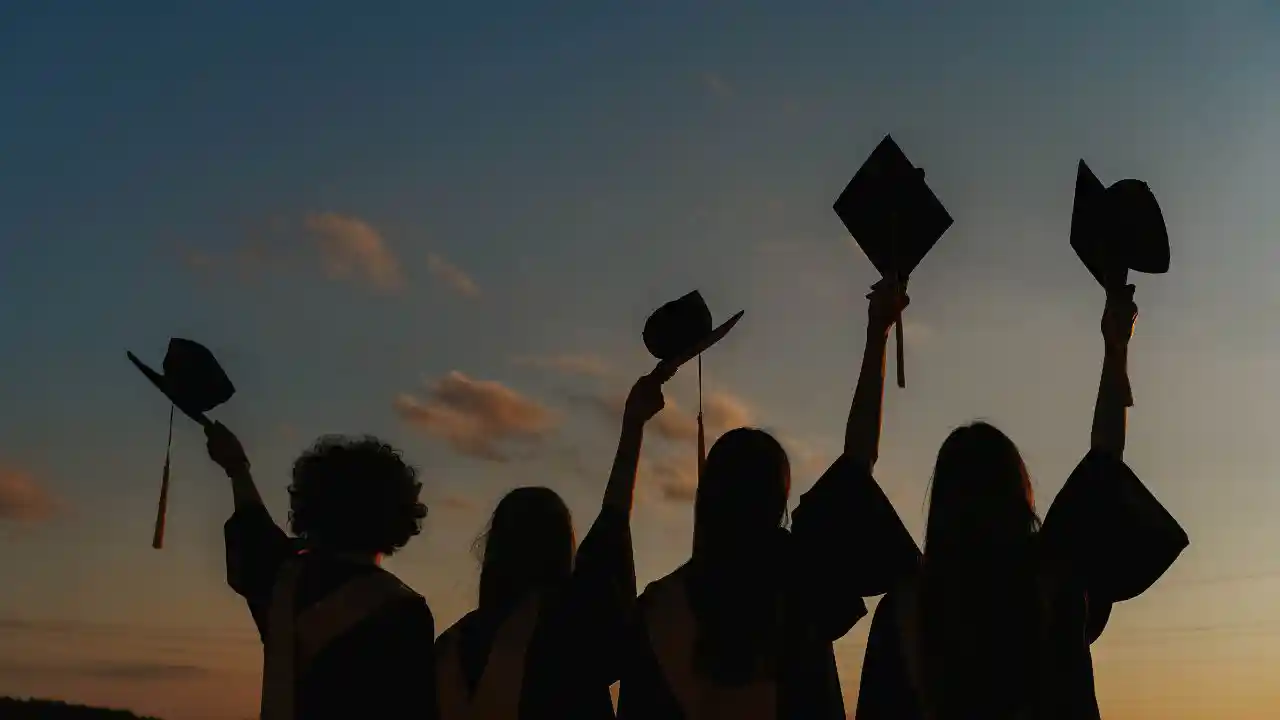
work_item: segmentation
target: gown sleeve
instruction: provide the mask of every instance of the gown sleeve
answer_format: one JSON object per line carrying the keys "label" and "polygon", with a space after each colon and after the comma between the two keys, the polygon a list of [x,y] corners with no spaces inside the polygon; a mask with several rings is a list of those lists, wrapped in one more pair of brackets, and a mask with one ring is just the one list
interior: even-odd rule
{"label": "gown sleeve", "polygon": [[863,597],[883,594],[898,580],[918,566],[919,550],[888,499],[870,474],[847,456],[841,456],[801,498],[792,521],[792,564],[797,603],[824,639],[834,640],[842,636],[868,612]]}
{"label": "gown sleeve", "polygon": [[572,619],[579,646],[577,656],[582,664],[582,672],[591,676],[593,681],[607,686],[618,680],[625,638],[630,631],[629,624],[635,606],[637,589],[629,517],[621,510],[606,506],[601,511],[579,547],[567,595],[568,617]]}
{"label": "gown sleeve", "polygon": [[905,720],[918,717],[915,695],[904,672],[894,608],[897,600],[892,592],[882,597],[873,616],[863,663],[854,720]]}
{"label": "gown sleeve", "polygon": [[1190,542],[1185,531],[1123,461],[1098,451],[1091,451],[1074,470],[1047,513],[1042,532],[1047,545],[1085,591],[1089,606],[1091,639],[1100,633],[1112,604],[1130,599],[1143,593],[1165,573]]}
{"label": "gown sleeve", "polygon": [[237,509],[224,525],[224,537],[226,549],[227,582],[232,589],[246,600],[261,634],[265,635],[266,620],[277,572],[282,563],[294,553],[292,541],[274,522],[264,506],[259,505]]}

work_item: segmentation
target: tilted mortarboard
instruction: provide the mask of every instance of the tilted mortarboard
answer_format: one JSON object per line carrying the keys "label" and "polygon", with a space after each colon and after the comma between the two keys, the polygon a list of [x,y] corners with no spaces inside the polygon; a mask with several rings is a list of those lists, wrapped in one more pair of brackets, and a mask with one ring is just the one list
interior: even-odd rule
{"label": "tilted mortarboard", "polygon": [[[883,277],[897,284],[900,290],[905,287],[910,274],[939,239],[953,223],[953,219],[925,182],[923,170],[914,166],[890,136],[886,135],[858,171],[833,205],[833,209],[872,263]],[[896,324],[898,385],[905,388],[905,380],[902,325],[900,317]]]}
{"label": "tilted mortarboard", "polygon": [[1153,274],[1167,273],[1170,262],[1170,247],[1166,228],[1159,205],[1146,183],[1133,179],[1125,179],[1105,188],[1082,159],[1078,166],[1070,233],[1070,245],[1100,285],[1109,289],[1126,285],[1129,270]]}
{"label": "tilted mortarboard", "polygon": [[[1159,205],[1147,184],[1135,179],[1125,179],[1105,188],[1082,159],[1078,165],[1070,232],[1070,244],[1080,259],[1101,286],[1110,292],[1126,286],[1129,270],[1161,275],[1169,270],[1170,254],[1168,235]],[[1133,405],[1131,391],[1125,388],[1127,406]]]}
{"label": "tilted mortarboard", "polygon": [[163,545],[170,474],[170,452],[172,441],[173,407],[205,427],[212,423],[204,413],[228,401],[235,392],[235,388],[211,352],[203,346],[191,340],[172,337],[162,364],[163,373],[159,373],[141,361],[131,352],[126,353],[129,359],[171,402],[168,437],[159,503],[152,547],[160,549]]}
{"label": "tilted mortarboard", "polygon": [[702,407],[701,354],[724,337],[734,327],[744,314],[740,311],[718,326],[714,326],[710,311],[699,291],[693,291],[658,308],[646,321],[643,331],[644,344],[651,354],[666,365],[671,373],[693,358],[698,357],[698,475],[700,480],[706,454]]}

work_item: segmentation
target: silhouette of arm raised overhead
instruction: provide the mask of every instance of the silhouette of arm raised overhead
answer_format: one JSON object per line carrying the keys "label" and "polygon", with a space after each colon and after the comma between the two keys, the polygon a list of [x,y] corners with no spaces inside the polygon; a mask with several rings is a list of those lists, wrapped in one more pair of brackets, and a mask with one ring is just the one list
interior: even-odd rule
{"label": "silhouette of arm raised overhead", "polygon": [[1047,512],[1041,534],[1046,548],[1081,586],[1089,600],[1090,641],[1101,632],[1112,603],[1130,599],[1144,592],[1169,568],[1189,542],[1187,534],[1123,460],[1127,409],[1132,404],[1127,371],[1127,350],[1137,312],[1131,284],[1110,290],[1102,322],[1106,351],[1093,423],[1091,450],[1072,473]]}
{"label": "silhouette of arm raised overhead", "polygon": [[654,371],[639,378],[632,388],[625,404],[619,441],[600,513],[578,548],[573,574],[567,595],[568,615],[574,618],[574,633],[579,642],[575,652],[581,683],[606,687],[618,679],[621,673],[622,651],[637,593],[635,569],[629,522],[645,423],[665,407],[661,384],[671,377],[672,367],[661,362]]}
{"label": "silhouette of arm raised overhead", "polygon": [[643,438],[644,425],[654,416],[664,408],[665,402],[662,392],[662,384],[671,377],[676,367],[669,363],[661,361],[654,370],[638,379],[630,391],[624,407],[622,427],[617,449],[603,500],[603,508],[618,510],[629,518],[633,505],[636,476]]}
{"label": "silhouette of arm raised overhead", "polygon": [[288,536],[274,522],[264,504],[251,474],[249,460],[238,438],[223,423],[214,423],[205,427],[209,457],[224,470],[231,482],[235,510],[224,526],[228,585],[246,600],[260,632],[264,632],[271,593],[279,565],[294,553],[293,545]]}
{"label": "silhouette of arm raised overhead", "polygon": [[1101,325],[1105,348],[1103,365],[1092,426],[1091,448],[1117,459],[1122,459],[1126,440],[1127,409],[1133,404],[1127,367],[1128,347],[1137,314],[1137,307],[1133,300],[1134,285],[1125,285],[1109,291]]}
{"label": "silhouette of arm raised overhead", "polygon": [[864,353],[845,432],[844,453],[868,473],[872,470],[877,460],[882,420],[882,408],[887,347],[889,332],[909,302],[909,297],[888,280],[880,280],[866,297],[870,300]]}

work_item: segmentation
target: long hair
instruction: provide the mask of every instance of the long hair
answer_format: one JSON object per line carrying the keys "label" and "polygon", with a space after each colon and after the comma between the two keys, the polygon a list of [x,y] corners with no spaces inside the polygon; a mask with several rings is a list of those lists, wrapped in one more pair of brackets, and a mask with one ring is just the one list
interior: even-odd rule
{"label": "long hair", "polygon": [[722,682],[744,682],[777,647],[778,570],[784,532],[782,528],[790,487],[790,464],[784,448],[770,433],[754,428],[738,428],[723,435],[709,450],[695,500],[694,548],[690,566],[689,593],[698,628],[695,644],[695,664],[699,671]]}
{"label": "long hair", "polygon": [[1040,621],[1035,536],[1040,526],[1029,475],[1016,445],[1003,433],[987,423],[977,422],[953,430],[939,451],[931,483],[921,589],[924,679],[931,704],[942,718],[980,711],[993,718],[1027,702],[1035,686]]}
{"label": "long hair", "polygon": [[554,491],[545,487],[521,487],[508,492],[496,506],[486,530],[476,541],[481,567],[478,604],[481,612],[503,614],[530,591],[553,587],[569,578],[573,567],[575,540],[571,514],[561,497]]}

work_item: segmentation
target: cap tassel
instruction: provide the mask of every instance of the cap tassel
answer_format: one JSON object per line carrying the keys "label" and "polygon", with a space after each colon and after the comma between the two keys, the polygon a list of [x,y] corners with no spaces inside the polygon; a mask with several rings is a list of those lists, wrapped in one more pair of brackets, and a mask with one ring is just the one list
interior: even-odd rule
{"label": "cap tassel", "polygon": [[174,407],[171,405],[166,453],[163,471],[162,480],[152,544],[153,549],[163,549],[167,510],[167,499],[170,481],[170,469],[173,419],[174,415]]}
{"label": "cap tassel", "polygon": [[705,436],[703,419],[702,400],[702,370],[701,355],[698,358],[698,413],[697,417],[698,433],[698,455],[697,478],[700,485],[704,468],[706,459]]}

